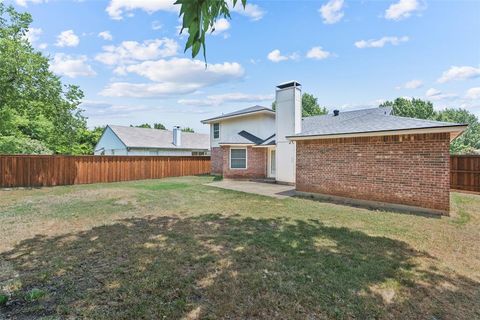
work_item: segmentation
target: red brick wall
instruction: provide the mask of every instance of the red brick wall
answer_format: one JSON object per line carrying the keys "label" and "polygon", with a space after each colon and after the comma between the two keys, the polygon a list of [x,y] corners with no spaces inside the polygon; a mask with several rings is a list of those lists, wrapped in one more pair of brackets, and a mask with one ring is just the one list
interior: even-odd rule
{"label": "red brick wall", "polygon": [[212,147],[211,150],[211,174],[216,174],[220,175],[223,174],[223,151],[221,147]]}
{"label": "red brick wall", "polygon": [[450,187],[449,166],[450,157],[449,152],[450,137],[448,133],[424,134],[393,136],[348,138],[297,141],[296,186],[298,191],[319,193],[359,199],[408,205],[443,211],[447,213],[449,209],[449,191]]}
{"label": "red brick wall", "polygon": [[226,178],[241,178],[245,179],[252,178],[265,178],[267,170],[267,148],[257,148],[247,147],[247,169],[230,169],[230,154],[229,149],[231,148],[227,146],[223,146],[223,176]]}

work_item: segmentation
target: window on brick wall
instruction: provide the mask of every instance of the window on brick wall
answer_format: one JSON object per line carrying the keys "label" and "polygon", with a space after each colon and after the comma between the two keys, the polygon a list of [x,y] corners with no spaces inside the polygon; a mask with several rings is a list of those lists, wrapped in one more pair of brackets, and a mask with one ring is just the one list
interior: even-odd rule
{"label": "window on brick wall", "polygon": [[213,135],[214,139],[218,139],[220,136],[220,124],[218,123],[214,123],[213,126]]}
{"label": "window on brick wall", "polygon": [[230,151],[230,168],[233,169],[246,169],[247,167],[247,149],[245,148],[231,148]]}

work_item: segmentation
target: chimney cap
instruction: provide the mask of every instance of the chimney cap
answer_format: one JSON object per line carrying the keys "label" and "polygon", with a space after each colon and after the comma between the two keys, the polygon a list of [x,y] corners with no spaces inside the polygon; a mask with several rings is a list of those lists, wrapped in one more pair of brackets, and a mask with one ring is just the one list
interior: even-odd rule
{"label": "chimney cap", "polygon": [[277,86],[278,89],[283,89],[291,87],[298,87],[302,85],[298,82],[294,80],[286,82],[285,82],[278,85]]}
{"label": "chimney cap", "polygon": [[333,110],[334,116],[338,116],[340,112],[340,111],[336,109],[337,110]]}

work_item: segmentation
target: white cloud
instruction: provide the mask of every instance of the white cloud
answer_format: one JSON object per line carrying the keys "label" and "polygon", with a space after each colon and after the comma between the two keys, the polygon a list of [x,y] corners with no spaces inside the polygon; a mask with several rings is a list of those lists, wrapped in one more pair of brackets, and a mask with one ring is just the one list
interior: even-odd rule
{"label": "white cloud", "polygon": [[390,5],[388,9],[385,12],[384,17],[389,20],[399,20],[404,19],[410,17],[413,12],[421,10],[422,6],[418,0],[401,0],[398,2]]}
{"label": "white cloud", "polygon": [[152,30],[158,30],[162,29],[163,25],[157,20],[156,20],[152,22],[151,25]]}
{"label": "white cloud", "polygon": [[480,99],[480,87],[475,87],[467,90],[465,98],[473,100],[477,99]]}
{"label": "white cloud", "polygon": [[237,103],[242,102],[252,102],[271,101],[274,99],[274,95],[270,94],[256,94],[234,93],[225,93],[227,94],[210,95],[205,98],[201,99],[182,99],[178,100],[179,105],[180,104],[192,106],[217,106],[233,102]]}
{"label": "white cloud", "polygon": [[111,35],[110,31],[103,31],[99,33],[98,32],[98,37],[99,37],[107,41],[109,41],[113,40],[113,36]]}
{"label": "white cloud", "polygon": [[171,0],[111,0],[106,10],[109,15],[112,19],[119,20],[123,19],[123,15],[128,12],[139,9],[145,11],[150,14],[159,11],[178,12],[180,5],[174,5],[175,1]]}
{"label": "white cloud", "polygon": [[87,57],[83,55],[75,57],[61,53],[56,53],[50,65],[50,69],[55,73],[59,75],[63,75],[68,77],[73,78],[81,76],[92,76],[96,75],[96,73],[91,66],[87,64]]}
{"label": "white cloud", "polygon": [[355,47],[363,49],[364,48],[379,48],[383,47],[387,44],[390,44],[395,46],[398,45],[403,42],[407,42],[410,38],[407,36],[399,37],[393,36],[389,36],[387,37],[383,37],[379,39],[360,40],[354,43]]}
{"label": "white cloud", "polygon": [[268,59],[273,62],[278,62],[288,60],[288,57],[286,56],[281,55],[280,50],[276,49],[272,51],[267,55],[267,57]]}
{"label": "white cloud", "polygon": [[204,62],[199,60],[192,60],[184,58],[174,58],[169,60],[145,61],[141,63],[122,67],[122,72],[126,74],[131,73],[135,73],[154,82],[148,83],[140,83],[118,82],[108,85],[100,94],[105,96],[124,97],[156,97],[168,95],[189,93],[194,92],[200,89],[233,80],[242,78],[244,74],[244,70],[242,66],[235,62],[228,62],[217,64],[209,64],[206,69]]}
{"label": "white cloud", "polygon": [[61,32],[57,37],[57,39],[56,46],[63,47],[74,47],[78,45],[80,41],[78,36],[75,34],[73,30],[68,30]]}
{"label": "white cloud", "polygon": [[423,82],[421,80],[417,80],[415,79],[410,81],[409,81],[401,85],[396,87],[398,89],[417,89],[422,87],[423,86]]}
{"label": "white cloud", "polygon": [[210,64],[205,69],[205,62],[198,60],[194,60],[183,58],[175,58],[170,60],[147,61],[137,64],[125,67],[126,72],[131,73],[135,73],[153,81],[162,82],[179,82],[183,81],[204,84],[208,84],[219,83],[226,79],[239,78],[243,76],[244,70],[242,66],[235,62],[232,63],[226,62],[219,64]]}
{"label": "white cloud", "polygon": [[44,2],[48,2],[45,0],[15,0],[15,3],[20,6],[27,7],[29,2],[33,4],[39,4]]}
{"label": "white cloud", "polygon": [[48,46],[48,44],[46,43],[40,43],[38,47],[43,50],[47,48]]}
{"label": "white cloud", "polygon": [[322,5],[320,9],[318,10],[322,16],[324,24],[333,24],[338,22],[343,18],[344,14],[345,13],[341,10],[343,9],[344,1],[342,0],[331,0],[326,3],[327,4]]}
{"label": "white cloud", "polygon": [[299,59],[299,54],[295,52],[287,56],[281,54],[280,50],[276,49],[275,49],[268,54],[267,57],[270,61],[275,62],[275,63],[287,60],[295,60]]}
{"label": "white cloud", "polygon": [[85,110],[85,115],[89,117],[107,117],[110,119],[114,116],[115,118],[128,116],[136,113],[140,111],[149,110],[146,106],[136,104],[132,106],[126,105],[115,105],[107,102],[101,101],[91,101],[87,100],[83,101],[80,107]]}
{"label": "white cloud", "polygon": [[458,95],[450,93],[444,93],[441,91],[434,88],[431,88],[426,91],[425,95],[428,99],[433,100],[441,100],[452,99],[458,97]]}
{"label": "white cloud", "polygon": [[25,37],[32,46],[38,40],[40,36],[43,32],[41,28],[38,28],[30,27],[25,35]]}
{"label": "white cloud", "polygon": [[239,0],[234,8],[232,4],[230,6],[231,10],[229,11],[234,12],[249,17],[251,20],[256,21],[262,19],[265,14],[265,11],[258,6],[259,5],[248,3],[246,4],[245,9]]}
{"label": "white cloud", "polygon": [[230,28],[230,23],[227,19],[223,18],[216,20],[212,34],[214,35],[218,35],[225,32],[226,31]]}
{"label": "white cloud", "polygon": [[306,56],[308,58],[320,60],[325,59],[331,56],[331,53],[322,49],[323,48],[319,46],[311,48],[307,53]]}
{"label": "white cloud", "polygon": [[96,55],[96,60],[108,65],[119,65],[127,63],[134,63],[138,61],[153,60],[153,59],[170,57],[176,55],[179,48],[178,43],[174,40],[167,38],[160,39],[146,40],[141,43],[134,41],[124,41],[118,46],[111,45],[102,47],[103,52]]}
{"label": "white cloud", "polygon": [[443,72],[442,76],[436,82],[443,83],[454,80],[462,80],[471,79],[475,78],[480,77],[480,68],[476,68],[471,66],[452,66],[447,71]]}

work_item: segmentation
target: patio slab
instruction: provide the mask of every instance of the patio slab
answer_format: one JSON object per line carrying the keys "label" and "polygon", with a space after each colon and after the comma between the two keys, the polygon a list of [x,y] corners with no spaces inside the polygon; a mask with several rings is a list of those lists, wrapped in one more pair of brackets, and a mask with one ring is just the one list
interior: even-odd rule
{"label": "patio slab", "polygon": [[225,189],[238,191],[247,193],[256,194],[282,199],[290,197],[295,194],[295,187],[293,186],[270,183],[256,182],[252,181],[232,180],[221,180],[223,181],[212,182],[207,185]]}

